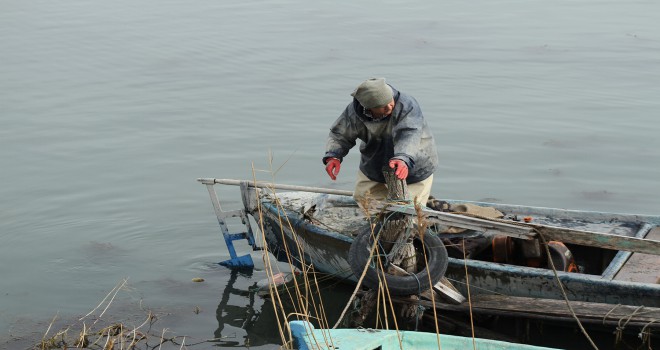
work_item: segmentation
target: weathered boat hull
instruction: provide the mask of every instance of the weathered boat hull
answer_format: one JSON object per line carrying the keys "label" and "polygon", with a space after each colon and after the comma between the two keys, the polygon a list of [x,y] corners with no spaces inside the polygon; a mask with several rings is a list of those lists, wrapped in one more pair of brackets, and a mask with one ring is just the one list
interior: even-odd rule
{"label": "weathered boat hull", "polygon": [[[267,228],[265,233],[272,251],[283,253],[287,246],[291,255],[300,258],[313,265],[319,271],[355,281],[348,262],[348,251],[353,238],[312,223],[298,213],[279,207],[268,201],[262,202],[263,216]],[[466,293],[465,284],[467,266],[471,294],[503,294],[512,296],[555,299],[564,299],[553,271],[547,269],[503,264],[484,261],[450,258],[446,275],[462,293]],[[565,287],[566,294],[570,300],[611,304],[642,305],[649,307],[660,307],[660,285],[612,280],[599,275],[559,272],[558,276]],[[656,217],[635,216],[626,219],[637,221],[640,226],[649,222],[655,223]],[[612,220],[618,216],[592,213],[599,220]],[[562,211],[564,215],[576,216],[577,212]],[[557,209],[549,209],[545,214],[558,213]],[[280,222],[284,216],[289,222],[284,226]],[[535,208],[536,215],[540,216],[541,208]],[[592,226],[596,224],[584,224]]]}
{"label": "weathered boat hull", "polygon": [[[423,319],[431,318],[430,323],[441,322],[457,330],[470,330],[474,316],[480,319],[479,332],[490,338],[500,338],[495,334],[488,334],[495,321],[508,320],[529,331],[529,321],[555,326],[576,328],[575,318],[601,334],[615,335],[618,342],[623,332],[647,345],[658,336],[660,313],[660,286],[657,282],[660,251],[660,216],[631,215],[516,206],[487,203],[448,201],[454,204],[466,203],[492,207],[506,214],[504,222],[496,223],[492,220],[480,221],[453,214],[428,211],[434,225],[446,225],[468,229],[465,233],[442,237],[460,239],[479,235],[492,245],[500,235],[512,237],[529,259],[527,243],[531,241],[538,248],[535,238],[563,241],[573,254],[579,271],[570,273],[526,266],[518,260],[505,264],[489,261],[487,256],[475,255],[469,259],[449,258],[446,276],[463,295],[471,297],[468,302],[460,302],[458,298],[432,301],[415,299],[418,306],[440,310],[436,317],[426,312]],[[303,262],[337,278],[356,281],[348,261],[348,254],[355,235],[370,223],[361,215],[349,191],[265,183],[255,183],[239,180],[203,178],[197,180],[206,185],[231,256],[230,266],[242,267],[231,242],[235,239],[246,239],[255,249],[253,234],[244,213],[250,213],[259,224],[269,250],[283,261],[299,265]],[[226,212],[222,210],[214,189],[215,184],[240,185],[244,209]],[[240,233],[230,233],[224,219],[239,216],[248,230]],[[397,296],[393,302],[410,303],[411,299]],[[410,208],[393,208],[388,209],[408,212]],[[274,189],[297,192],[275,193]],[[525,224],[514,224],[522,218]]]}

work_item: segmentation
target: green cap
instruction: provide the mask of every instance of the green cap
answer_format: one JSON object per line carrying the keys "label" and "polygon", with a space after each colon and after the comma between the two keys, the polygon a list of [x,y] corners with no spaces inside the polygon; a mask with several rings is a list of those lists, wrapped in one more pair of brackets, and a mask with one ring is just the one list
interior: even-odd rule
{"label": "green cap", "polygon": [[393,99],[393,93],[391,87],[385,83],[385,78],[371,78],[361,83],[351,94],[351,96],[355,97],[363,107],[367,109],[381,107],[386,105]]}

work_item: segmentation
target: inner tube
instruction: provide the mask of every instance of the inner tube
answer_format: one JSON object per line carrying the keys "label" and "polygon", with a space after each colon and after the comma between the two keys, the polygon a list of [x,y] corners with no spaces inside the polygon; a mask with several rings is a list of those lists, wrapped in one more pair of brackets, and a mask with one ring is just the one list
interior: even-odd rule
{"label": "inner tube", "polygon": [[[368,226],[359,232],[350,247],[348,261],[355,276],[359,278],[363,272],[365,265],[369,264],[362,284],[372,289],[377,289],[379,285],[379,275],[384,278],[387,284],[387,289],[391,295],[409,295],[418,294],[429,289],[439,281],[444,275],[448,265],[448,256],[447,251],[441,239],[429,230],[423,236],[423,244],[419,236],[413,237],[413,243],[418,253],[418,262],[424,260],[421,249],[425,248],[428,265],[415,274],[404,276],[392,275],[380,269],[376,256],[380,254],[383,258],[385,254],[379,247],[374,252],[374,258],[370,260],[370,252],[373,245],[372,229]],[[373,232],[377,233],[382,228],[379,222]]]}

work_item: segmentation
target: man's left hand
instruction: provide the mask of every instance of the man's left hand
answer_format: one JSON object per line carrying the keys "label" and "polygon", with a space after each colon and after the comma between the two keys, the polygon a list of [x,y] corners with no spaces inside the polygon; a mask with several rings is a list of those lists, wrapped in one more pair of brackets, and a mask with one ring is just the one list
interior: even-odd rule
{"label": "man's left hand", "polygon": [[395,169],[395,174],[399,179],[404,180],[407,178],[408,174],[408,168],[405,162],[399,159],[393,159],[388,162],[390,163],[389,164],[390,168]]}

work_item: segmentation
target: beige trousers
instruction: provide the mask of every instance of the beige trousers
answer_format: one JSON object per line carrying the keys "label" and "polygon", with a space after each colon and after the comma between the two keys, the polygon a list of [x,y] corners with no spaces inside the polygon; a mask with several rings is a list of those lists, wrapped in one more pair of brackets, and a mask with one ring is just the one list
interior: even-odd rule
{"label": "beige trousers", "polygon": [[[367,199],[379,200],[381,201],[386,199],[388,192],[386,184],[371,180],[359,170],[358,171],[357,178],[353,197],[354,197],[360,207],[364,209],[363,202]],[[416,203],[418,203],[422,206],[425,206],[430,195],[433,179],[433,174],[424,180],[416,183],[407,185],[408,193],[410,200],[416,199]]]}

